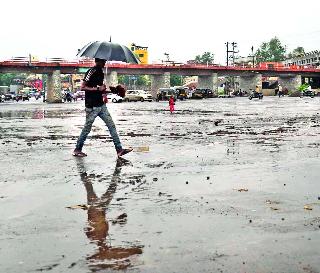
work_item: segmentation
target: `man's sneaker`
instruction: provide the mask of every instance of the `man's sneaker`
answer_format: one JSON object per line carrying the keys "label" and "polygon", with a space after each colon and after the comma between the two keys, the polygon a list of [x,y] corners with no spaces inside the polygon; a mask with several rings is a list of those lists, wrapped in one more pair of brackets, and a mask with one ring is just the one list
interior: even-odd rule
{"label": "man's sneaker", "polygon": [[132,151],[134,149],[130,148],[127,148],[129,149],[123,149],[118,152],[117,153],[118,157],[120,157]]}
{"label": "man's sneaker", "polygon": [[73,153],[73,156],[80,157],[85,157],[88,155],[82,152],[83,151],[77,150],[75,149]]}

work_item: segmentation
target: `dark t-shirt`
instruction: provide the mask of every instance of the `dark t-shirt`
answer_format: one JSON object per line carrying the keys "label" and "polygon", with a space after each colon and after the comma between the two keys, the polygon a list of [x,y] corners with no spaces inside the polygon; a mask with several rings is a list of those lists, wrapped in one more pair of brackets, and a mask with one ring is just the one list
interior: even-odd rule
{"label": "dark t-shirt", "polygon": [[[97,67],[92,67],[94,68],[89,69],[86,73],[83,80],[85,81],[87,86],[90,87],[95,87],[103,85],[104,74],[102,69]],[[102,94],[100,91],[85,91],[85,107],[91,108],[94,107],[99,107],[103,105],[104,104]]]}

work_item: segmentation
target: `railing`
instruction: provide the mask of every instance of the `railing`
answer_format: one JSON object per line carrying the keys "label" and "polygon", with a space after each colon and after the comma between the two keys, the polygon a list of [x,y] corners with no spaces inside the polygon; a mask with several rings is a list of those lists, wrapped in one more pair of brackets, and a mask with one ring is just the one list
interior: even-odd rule
{"label": "railing", "polygon": [[[139,69],[143,68],[150,69],[165,68],[190,69],[220,70],[253,71],[286,71],[291,71],[320,72],[320,67],[308,66],[286,66],[276,65],[272,66],[268,65],[244,66],[246,65],[236,66],[207,65],[199,64],[157,64],[131,64],[120,62],[109,62],[108,66],[116,68],[135,68]],[[29,57],[13,57],[10,59],[0,61],[0,65],[17,65],[30,66],[34,65],[45,66],[53,66],[57,64],[61,66],[71,66],[90,67],[94,65],[94,61],[91,59],[76,59],[52,58],[47,58],[43,60],[33,60]]]}

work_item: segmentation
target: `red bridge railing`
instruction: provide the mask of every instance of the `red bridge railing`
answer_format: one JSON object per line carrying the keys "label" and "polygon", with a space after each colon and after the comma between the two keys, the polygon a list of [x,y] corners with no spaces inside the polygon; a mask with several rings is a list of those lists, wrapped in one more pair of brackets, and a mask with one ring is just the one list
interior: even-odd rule
{"label": "red bridge railing", "polygon": [[[129,64],[121,62],[110,62],[107,67],[114,68],[150,69],[165,68],[186,69],[219,70],[226,71],[224,70],[237,71],[279,71],[296,72],[300,71],[305,72],[320,72],[320,67],[292,66],[278,66],[258,65],[254,67],[250,66],[227,66],[213,65],[191,64]],[[47,58],[43,60],[32,60],[28,57],[14,57],[7,60],[0,61],[0,66],[32,66],[51,67],[55,66],[68,67],[91,67],[94,65],[94,61],[90,59],[79,59],[69,60],[61,58]]]}

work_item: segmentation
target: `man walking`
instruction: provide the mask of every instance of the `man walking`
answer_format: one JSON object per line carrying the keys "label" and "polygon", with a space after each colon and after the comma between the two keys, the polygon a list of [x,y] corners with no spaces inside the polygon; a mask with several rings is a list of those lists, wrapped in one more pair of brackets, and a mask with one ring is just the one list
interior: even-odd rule
{"label": "man walking", "polygon": [[109,112],[105,104],[103,96],[106,92],[106,87],[103,83],[104,76],[103,72],[103,68],[106,62],[105,60],[96,58],[95,61],[95,66],[87,71],[81,86],[81,90],[85,92],[85,103],[86,121],[81,133],[76,144],[76,147],[72,155],[79,157],[84,157],[88,155],[84,153],[83,154],[82,149],[85,141],[87,137],[91,130],[94,120],[99,116],[105,123],[108,128],[114,144],[118,157],[120,157],[132,151],[132,148],[128,149],[123,149],[116,129],[115,125]]}

